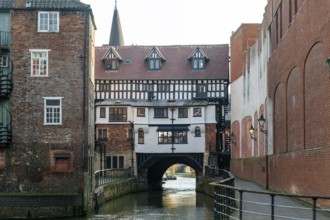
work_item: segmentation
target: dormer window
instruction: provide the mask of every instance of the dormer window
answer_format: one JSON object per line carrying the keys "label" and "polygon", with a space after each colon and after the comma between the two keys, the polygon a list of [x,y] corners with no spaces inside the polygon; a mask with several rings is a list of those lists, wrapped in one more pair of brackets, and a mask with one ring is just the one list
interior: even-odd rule
{"label": "dormer window", "polygon": [[157,47],[153,47],[152,49],[146,57],[145,59],[148,63],[148,69],[151,70],[160,70],[162,66],[163,62],[167,61],[166,60]]}
{"label": "dormer window", "polygon": [[195,70],[204,70],[205,68],[206,62],[210,60],[209,59],[201,48],[197,47],[193,52],[188,58],[188,60],[190,60],[192,65],[192,69]]}
{"label": "dormer window", "polygon": [[103,57],[102,60],[104,64],[105,69],[108,70],[118,70],[121,62],[123,61],[119,54],[118,53],[115,49],[114,47],[110,47]]}

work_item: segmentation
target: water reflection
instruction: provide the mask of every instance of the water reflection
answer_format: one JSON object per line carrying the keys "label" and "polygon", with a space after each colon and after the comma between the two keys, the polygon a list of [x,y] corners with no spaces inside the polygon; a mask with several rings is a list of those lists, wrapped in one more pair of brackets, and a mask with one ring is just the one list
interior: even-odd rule
{"label": "water reflection", "polygon": [[177,180],[166,181],[166,182],[163,186],[163,191],[147,192],[130,194],[110,201],[104,204],[100,207],[99,214],[92,216],[87,219],[96,220],[104,219],[141,220],[155,220],[159,219],[170,220],[184,219],[191,220],[204,220],[213,219],[213,199],[203,194],[195,193],[195,179],[191,178],[180,178],[179,176]]}

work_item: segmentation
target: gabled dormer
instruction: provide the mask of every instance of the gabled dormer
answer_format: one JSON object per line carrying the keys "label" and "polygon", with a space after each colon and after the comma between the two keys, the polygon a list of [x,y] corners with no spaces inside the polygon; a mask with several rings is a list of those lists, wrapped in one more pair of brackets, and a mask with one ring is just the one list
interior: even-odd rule
{"label": "gabled dormer", "polygon": [[157,47],[153,47],[145,58],[145,59],[148,63],[148,69],[151,70],[160,70],[162,66],[163,63],[167,61],[166,60],[165,58]]}
{"label": "gabled dormer", "polygon": [[102,61],[106,70],[118,70],[119,68],[120,62],[124,61],[123,60],[119,54],[114,47],[109,47],[109,48],[105,54],[104,55],[102,59]]}
{"label": "gabled dormer", "polygon": [[193,71],[194,70],[204,70],[205,68],[206,62],[210,61],[209,60],[209,59],[205,53],[201,48],[197,47],[191,54],[188,58],[189,61],[191,61]]}

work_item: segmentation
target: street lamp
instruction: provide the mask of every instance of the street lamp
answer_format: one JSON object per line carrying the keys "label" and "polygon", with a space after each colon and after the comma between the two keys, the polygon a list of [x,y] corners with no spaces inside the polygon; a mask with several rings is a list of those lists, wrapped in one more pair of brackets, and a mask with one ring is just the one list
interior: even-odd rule
{"label": "street lamp", "polygon": [[267,130],[264,129],[264,125],[266,120],[263,115],[262,112],[258,120],[260,129],[260,131],[266,135],[267,135]]}
{"label": "street lamp", "polygon": [[251,126],[249,130],[250,136],[252,140],[256,141],[256,137],[254,137],[254,134],[255,130],[252,124],[251,125]]}

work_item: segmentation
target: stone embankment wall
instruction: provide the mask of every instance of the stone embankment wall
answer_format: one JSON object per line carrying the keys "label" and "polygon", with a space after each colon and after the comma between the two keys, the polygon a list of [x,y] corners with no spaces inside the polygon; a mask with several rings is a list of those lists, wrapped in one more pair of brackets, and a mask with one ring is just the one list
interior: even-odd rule
{"label": "stone embankment wall", "polygon": [[95,204],[96,208],[105,202],[118,197],[126,195],[130,193],[145,191],[149,189],[148,185],[144,182],[139,182],[135,179],[130,179],[107,184],[99,187],[95,190]]}

